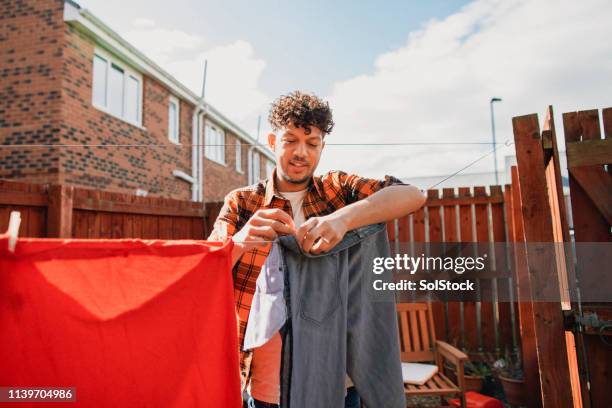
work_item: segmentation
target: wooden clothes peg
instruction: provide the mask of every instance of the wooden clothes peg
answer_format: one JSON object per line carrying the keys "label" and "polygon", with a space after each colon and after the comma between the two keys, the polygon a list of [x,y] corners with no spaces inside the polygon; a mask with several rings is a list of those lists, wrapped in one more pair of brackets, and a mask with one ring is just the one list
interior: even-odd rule
{"label": "wooden clothes peg", "polygon": [[8,248],[10,252],[14,252],[18,237],[21,220],[20,211],[11,211],[10,216],[9,223],[7,232],[9,236]]}

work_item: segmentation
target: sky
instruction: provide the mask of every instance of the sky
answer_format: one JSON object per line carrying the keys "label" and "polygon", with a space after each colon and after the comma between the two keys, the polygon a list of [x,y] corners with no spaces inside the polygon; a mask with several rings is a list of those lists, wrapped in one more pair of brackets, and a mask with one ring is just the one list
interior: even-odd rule
{"label": "sky", "polygon": [[[201,94],[204,60],[208,60],[206,99],[254,137],[257,133],[258,116],[262,117],[261,142],[270,129],[266,119],[271,101],[295,89],[315,93],[329,101],[336,125],[327,140],[317,174],[334,168],[376,178],[388,174],[398,177],[449,175],[491,151],[492,140],[490,102],[492,96],[503,99],[494,105],[499,167],[503,168],[503,156],[513,154],[511,117],[538,112],[542,121],[546,107],[553,104],[558,136],[563,137],[561,112],[612,106],[612,23],[612,2],[605,0],[568,1],[564,0],[386,1],[234,1],[184,0],[169,2],[155,1],[77,0],[82,5],[196,93]],[[493,157],[485,157],[465,172],[493,171]],[[345,143],[365,143],[361,146],[332,145]],[[481,144],[439,144],[468,142]],[[401,146],[388,144],[409,143]]]}

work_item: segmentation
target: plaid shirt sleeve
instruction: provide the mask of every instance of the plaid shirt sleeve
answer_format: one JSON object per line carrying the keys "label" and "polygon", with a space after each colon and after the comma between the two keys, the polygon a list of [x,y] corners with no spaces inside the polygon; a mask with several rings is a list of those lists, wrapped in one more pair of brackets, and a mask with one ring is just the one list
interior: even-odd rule
{"label": "plaid shirt sleeve", "polygon": [[409,185],[395,177],[387,175],[382,179],[374,179],[362,177],[354,174],[348,174],[339,170],[337,173],[338,181],[345,197],[345,201],[347,205],[363,199],[388,186],[393,185]]}
{"label": "plaid shirt sleeve", "polygon": [[208,238],[209,241],[222,241],[229,237],[233,236],[237,232],[239,216],[238,205],[238,191],[232,191],[225,196],[224,204],[219,212],[219,214],[215,221],[212,231]]}

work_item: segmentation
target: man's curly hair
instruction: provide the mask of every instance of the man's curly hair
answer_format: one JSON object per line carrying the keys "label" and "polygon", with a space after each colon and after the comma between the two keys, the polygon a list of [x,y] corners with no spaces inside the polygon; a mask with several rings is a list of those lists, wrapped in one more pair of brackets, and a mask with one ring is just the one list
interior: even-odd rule
{"label": "man's curly hair", "polygon": [[268,119],[273,129],[278,130],[291,123],[296,127],[304,128],[306,135],[310,133],[309,127],[313,126],[318,128],[322,131],[324,135],[328,134],[332,131],[334,124],[332,117],[332,112],[328,103],[315,95],[303,93],[299,91],[295,91],[281,96],[273,102]]}

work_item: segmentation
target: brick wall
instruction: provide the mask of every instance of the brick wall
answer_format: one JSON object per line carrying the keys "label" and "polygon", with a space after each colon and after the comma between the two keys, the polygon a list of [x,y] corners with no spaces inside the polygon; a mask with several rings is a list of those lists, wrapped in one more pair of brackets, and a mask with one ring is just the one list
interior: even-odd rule
{"label": "brick wall", "polygon": [[[62,75],[63,19],[63,0],[32,1],[0,1],[0,144],[47,144],[60,142],[60,99]],[[52,182],[58,180],[59,158],[57,150],[50,148],[1,148],[0,153],[0,178],[26,179],[38,182]]]}

